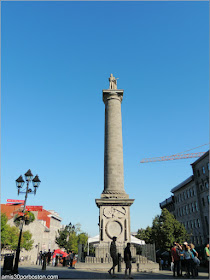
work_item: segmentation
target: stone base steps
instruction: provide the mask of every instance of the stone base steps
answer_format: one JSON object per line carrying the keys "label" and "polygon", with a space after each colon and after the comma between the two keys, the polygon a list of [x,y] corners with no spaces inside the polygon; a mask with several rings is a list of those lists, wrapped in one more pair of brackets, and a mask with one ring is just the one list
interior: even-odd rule
{"label": "stone base steps", "polygon": [[[100,271],[108,271],[112,265],[112,263],[84,263],[80,262],[75,264],[75,269],[79,270],[83,270]],[[159,264],[149,261],[146,263],[142,263],[138,264],[136,263],[132,263],[132,271],[135,272],[155,272],[159,271]],[[125,269],[125,263],[122,263],[121,266],[123,272]],[[118,269],[118,267],[117,266],[116,269],[116,273]]]}

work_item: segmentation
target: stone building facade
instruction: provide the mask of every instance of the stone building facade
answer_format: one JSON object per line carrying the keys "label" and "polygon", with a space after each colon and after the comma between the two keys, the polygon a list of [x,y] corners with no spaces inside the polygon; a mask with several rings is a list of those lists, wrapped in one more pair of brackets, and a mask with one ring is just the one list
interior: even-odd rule
{"label": "stone building facade", "polygon": [[[55,243],[55,239],[58,233],[58,230],[61,229],[61,219],[58,213],[52,210],[47,210],[43,209],[40,211],[31,211],[35,216],[35,220],[28,225],[24,225],[23,231],[29,230],[32,234],[32,238],[34,241],[32,250],[29,251],[21,250],[20,254],[20,258],[23,257],[27,261],[32,264],[36,264],[39,251],[47,251],[50,249],[52,252],[54,249],[58,249],[58,245]],[[16,206],[1,204],[1,212],[6,214],[8,218],[8,223],[10,226],[14,226],[14,217],[17,212],[22,210],[22,206]]]}
{"label": "stone building facade", "polygon": [[192,164],[191,164],[193,171],[193,175],[188,178],[184,181],[172,189],[171,191],[173,195],[164,201],[159,204],[161,209],[165,208],[174,215],[176,219],[184,225],[190,237],[189,243],[191,242],[198,246],[207,242],[209,238],[209,150],[207,152]]}
{"label": "stone building facade", "polygon": [[202,227],[204,242],[207,242],[209,239],[209,151],[208,151],[191,165],[193,170],[195,186],[197,195],[198,197],[198,208],[201,209],[200,214],[200,218]]}

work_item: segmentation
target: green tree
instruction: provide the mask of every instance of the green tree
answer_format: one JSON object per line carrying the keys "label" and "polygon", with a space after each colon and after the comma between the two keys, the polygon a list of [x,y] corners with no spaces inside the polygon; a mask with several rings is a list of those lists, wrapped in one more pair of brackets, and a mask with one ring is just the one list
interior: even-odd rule
{"label": "green tree", "polygon": [[188,239],[189,237],[185,228],[180,222],[176,220],[174,216],[166,209],[164,209],[166,208],[162,209],[161,215],[157,215],[153,220],[152,227],[147,227],[147,229],[146,230],[140,229],[137,236],[139,238],[145,240],[146,243],[155,243],[157,249],[167,250],[169,251],[174,241],[179,242],[177,243],[182,243]]}
{"label": "green tree", "polygon": [[30,251],[33,247],[34,240],[32,240],[32,233],[31,235],[30,231],[26,230],[28,231],[24,231],[22,235],[21,242],[21,248],[23,248],[27,251]]}
{"label": "green tree", "polygon": [[[5,214],[1,214],[1,249],[7,249],[15,251],[17,249],[19,237],[19,233],[20,233],[19,229],[15,226],[11,226],[7,224],[8,219],[7,218]],[[28,231],[24,231],[22,235],[21,242],[21,248],[23,248],[26,250],[31,250],[33,246],[32,246],[34,241],[32,239],[32,234]]]}
{"label": "green tree", "polygon": [[81,244],[86,245],[87,243],[88,238],[88,234],[83,232],[84,233],[80,233],[78,236],[78,244]]}
{"label": "green tree", "polygon": [[142,229],[142,228],[138,230],[137,235],[136,237],[140,239],[145,241],[146,244],[152,243],[151,235],[152,231],[152,228],[148,226],[146,229]]}
{"label": "green tree", "polygon": [[7,214],[2,213],[4,214],[1,214],[1,249],[5,247],[6,246],[8,233],[7,234],[8,228],[8,227],[7,223],[8,219],[6,215]]}
{"label": "green tree", "polygon": [[58,235],[55,240],[56,244],[59,244],[57,245],[61,248],[66,248],[67,246],[67,236],[69,235],[67,230],[65,226],[65,229],[58,230]]}
{"label": "green tree", "polygon": [[76,231],[72,232],[69,234],[69,238],[68,238],[66,250],[68,251],[72,251],[73,249],[74,253],[78,253],[78,236],[76,232],[74,232]]}
{"label": "green tree", "polygon": [[61,230],[58,231],[58,235],[55,241],[57,245],[58,243],[59,248],[63,248],[68,251],[72,251],[72,250],[76,253],[78,253],[78,244],[86,244],[88,236],[86,233],[81,233],[81,226],[80,224],[76,224],[75,226],[70,223],[69,225],[65,226],[65,228]]}

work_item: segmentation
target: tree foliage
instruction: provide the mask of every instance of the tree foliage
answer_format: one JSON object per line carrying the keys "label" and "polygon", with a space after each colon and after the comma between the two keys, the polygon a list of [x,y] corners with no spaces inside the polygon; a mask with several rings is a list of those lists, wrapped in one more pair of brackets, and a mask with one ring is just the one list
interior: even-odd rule
{"label": "tree foliage", "polygon": [[87,242],[88,236],[86,233],[81,233],[81,226],[80,224],[76,224],[74,227],[71,223],[69,225],[65,226],[65,228],[61,230],[58,230],[58,235],[56,238],[56,245],[57,243],[60,248],[63,248],[68,251],[68,252],[73,250],[75,252],[73,253],[78,253],[78,244],[84,244],[84,246]]}
{"label": "tree foliage", "polygon": [[21,245],[20,247],[25,249],[26,251],[30,251],[33,247],[34,240],[32,240],[32,235],[29,230],[25,231],[24,231],[22,235],[21,241]]}
{"label": "tree foliage", "polygon": [[152,227],[148,227],[144,230],[145,229],[139,229],[138,232],[137,237],[141,239],[145,240],[146,243],[155,243],[157,249],[170,250],[171,246],[172,246],[174,241],[179,242],[177,243],[182,243],[188,239],[189,237],[187,232],[184,226],[178,221],[175,218],[166,208],[162,209],[161,215],[157,215],[153,220]]}
{"label": "tree foliage", "polygon": [[[15,251],[17,249],[19,237],[19,233],[20,233],[19,229],[15,226],[11,226],[7,224],[8,218],[7,220],[7,216],[3,213],[2,215],[1,213],[1,249],[7,249]],[[28,251],[32,249],[34,241],[32,239],[32,234],[28,231],[23,231],[20,245],[21,249],[23,248]]]}
{"label": "tree foliage", "polygon": [[146,229],[142,229],[142,228],[138,230],[137,235],[136,237],[142,240],[143,240],[148,244],[153,243],[151,237],[152,230],[151,227],[148,226]]}

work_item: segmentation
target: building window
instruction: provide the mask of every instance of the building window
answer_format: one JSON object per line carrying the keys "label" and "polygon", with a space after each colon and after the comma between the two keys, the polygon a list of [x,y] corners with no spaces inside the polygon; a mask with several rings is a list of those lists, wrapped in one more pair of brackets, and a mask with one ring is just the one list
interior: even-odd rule
{"label": "building window", "polygon": [[199,246],[199,237],[197,235],[197,243]]}
{"label": "building window", "polygon": [[192,189],[190,189],[190,197],[192,197]]}
{"label": "building window", "polygon": [[194,222],[194,227],[197,228],[197,223],[195,219]]}
{"label": "building window", "polygon": [[200,226],[200,221],[201,220],[197,219],[197,224],[199,228]]}
{"label": "building window", "polygon": [[186,192],[184,190],[183,195],[184,200],[186,200]]}
{"label": "building window", "polygon": [[202,173],[205,174],[205,167],[203,165],[202,169]]}
{"label": "building window", "polygon": [[200,172],[201,171],[197,170],[197,176],[200,177]]}
{"label": "building window", "polygon": [[183,215],[185,215],[185,207],[183,207]]}
{"label": "building window", "polygon": [[203,189],[203,185],[201,184],[199,186],[201,192]]}
{"label": "building window", "polygon": [[205,202],[204,198],[202,198],[202,202],[203,206],[205,206]]}
{"label": "building window", "polygon": [[196,201],[195,203],[195,208],[198,213],[198,205]]}
{"label": "building window", "polygon": [[207,167],[209,171],[210,170],[209,167],[209,163],[207,163]]}
{"label": "building window", "polygon": [[188,207],[189,209],[189,213],[193,212],[191,210],[191,205],[189,203]]}
{"label": "building window", "polygon": [[191,223],[191,228],[193,228],[194,223],[192,222],[194,221],[190,221]]}
{"label": "building window", "polygon": [[207,197],[207,202],[209,206],[209,194]]}
{"label": "building window", "polygon": [[187,216],[189,212],[188,209],[188,205],[186,205],[186,214]]}
{"label": "building window", "polygon": [[192,205],[192,212],[195,212],[194,203],[190,204]]}
{"label": "building window", "polygon": [[187,198],[191,197],[190,196],[189,190],[187,190]]}
{"label": "building window", "polygon": [[209,184],[206,180],[205,185],[205,186],[208,190],[209,187]]}
{"label": "building window", "polygon": [[205,217],[205,222],[208,229],[209,226],[208,217],[206,215]]}
{"label": "building window", "polygon": [[200,236],[200,244],[203,244],[202,236]]}
{"label": "building window", "polygon": [[182,208],[180,208],[180,216],[182,216]]}
{"label": "building window", "polygon": [[195,194],[194,188],[192,188],[192,196],[196,195]]}

